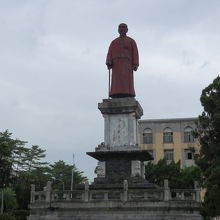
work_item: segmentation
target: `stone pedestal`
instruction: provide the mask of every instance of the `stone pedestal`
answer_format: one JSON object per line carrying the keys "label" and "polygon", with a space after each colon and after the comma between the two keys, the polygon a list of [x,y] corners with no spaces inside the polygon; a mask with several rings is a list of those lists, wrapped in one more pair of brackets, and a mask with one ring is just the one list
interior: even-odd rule
{"label": "stone pedestal", "polygon": [[104,118],[104,142],[105,146],[115,150],[122,150],[122,149],[126,150],[126,148],[136,146],[138,142],[137,137],[137,120],[143,115],[143,111],[139,103],[133,98],[116,98],[112,99],[104,99],[103,102],[98,104],[98,107],[102,114]]}
{"label": "stone pedestal", "polygon": [[145,178],[144,169],[144,161],[151,160],[152,158],[146,150],[144,150],[138,146],[137,133],[137,123],[139,118],[143,115],[143,111],[138,101],[133,98],[114,98],[112,99],[104,99],[103,102],[98,104],[98,107],[102,114],[104,118],[104,143],[103,143],[97,147],[95,152],[87,152],[87,154],[93,157],[99,161],[96,169],[97,177],[95,180],[96,184],[102,183],[103,184],[116,184],[121,183],[125,180],[132,181],[132,180],[144,182],[143,181]]}

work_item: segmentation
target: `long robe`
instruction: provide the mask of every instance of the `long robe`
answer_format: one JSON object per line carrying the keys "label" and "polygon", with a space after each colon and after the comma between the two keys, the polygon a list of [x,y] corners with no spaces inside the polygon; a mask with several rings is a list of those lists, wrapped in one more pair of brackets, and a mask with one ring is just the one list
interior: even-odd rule
{"label": "long robe", "polygon": [[139,59],[137,46],[135,41],[131,38],[127,36],[126,36],[122,38],[119,37],[112,41],[109,47],[108,53],[107,55],[106,64],[111,65],[112,65],[112,77],[111,84],[110,97],[134,97],[135,95],[134,85],[133,74],[133,67],[135,66],[139,67]]}

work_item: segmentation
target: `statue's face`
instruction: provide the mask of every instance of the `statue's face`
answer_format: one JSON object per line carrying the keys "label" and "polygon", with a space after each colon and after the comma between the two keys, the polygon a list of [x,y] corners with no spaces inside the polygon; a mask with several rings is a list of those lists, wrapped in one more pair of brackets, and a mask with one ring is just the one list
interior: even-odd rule
{"label": "statue's face", "polygon": [[126,24],[123,23],[119,25],[118,30],[119,34],[122,36],[126,35],[127,31],[128,33],[128,28]]}

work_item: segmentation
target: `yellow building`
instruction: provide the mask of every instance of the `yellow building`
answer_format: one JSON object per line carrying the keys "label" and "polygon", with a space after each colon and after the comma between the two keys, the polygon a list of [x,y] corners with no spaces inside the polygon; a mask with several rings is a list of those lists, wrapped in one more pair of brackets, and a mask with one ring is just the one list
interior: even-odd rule
{"label": "yellow building", "polygon": [[194,148],[197,153],[199,149],[199,145],[198,141],[193,138],[192,131],[196,128],[195,122],[198,118],[178,118],[176,119],[161,119],[143,120],[139,120],[139,130],[138,135],[139,145],[145,149],[147,149],[154,159],[154,163],[161,159],[165,158],[168,162],[174,160],[175,162],[180,161],[181,163],[181,167],[195,165],[194,160],[194,152],[190,149]]}

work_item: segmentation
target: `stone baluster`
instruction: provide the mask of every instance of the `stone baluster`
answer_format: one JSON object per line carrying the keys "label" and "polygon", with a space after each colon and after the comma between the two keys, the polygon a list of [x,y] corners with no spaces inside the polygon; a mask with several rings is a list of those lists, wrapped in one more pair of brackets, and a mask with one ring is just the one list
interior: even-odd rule
{"label": "stone baluster", "polygon": [[66,194],[66,200],[70,200],[71,194],[72,193],[68,191]]}
{"label": "stone baluster", "polygon": [[164,201],[169,201],[170,199],[170,192],[169,183],[168,179],[165,179],[164,182]]}
{"label": "stone baluster", "polygon": [[51,181],[48,181],[46,187],[46,202],[50,202],[51,200],[52,185]]}
{"label": "stone baluster", "polygon": [[34,203],[35,201],[35,184],[31,184],[31,203]]}
{"label": "stone baluster", "polygon": [[125,180],[123,182],[123,202],[126,202],[128,199],[128,182],[129,181]]}
{"label": "stone baluster", "polygon": [[184,192],[183,190],[180,194],[180,196],[181,200],[185,200],[185,197]]}
{"label": "stone baluster", "polygon": [[104,200],[108,200],[108,192],[104,192]]}
{"label": "stone baluster", "polygon": [[87,202],[89,201],[89,182],[87,181],[85,182],[84,195],[84,201]]}
{"label": "stone baluster", "polygon": [[195,199],[198,203],[199,202],[201,201],[200,194],[200,188],[197,180],[196,182],[195,180],[194,185],[195,192],[196,196],[195,194]]}

